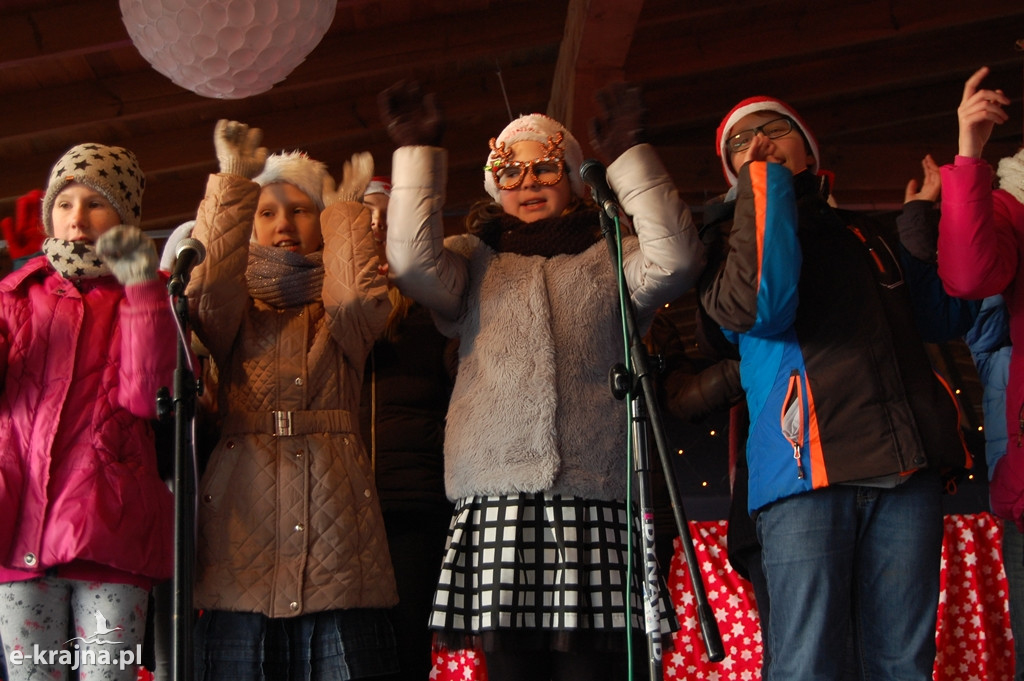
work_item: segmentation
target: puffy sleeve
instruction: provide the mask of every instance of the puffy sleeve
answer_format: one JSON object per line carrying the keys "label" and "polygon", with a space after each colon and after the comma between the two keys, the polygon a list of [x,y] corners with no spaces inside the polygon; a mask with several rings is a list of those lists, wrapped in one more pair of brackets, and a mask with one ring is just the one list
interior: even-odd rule
{"label": "puffy sleeve", "polygon": [[468,280],[467,260],[445,248],[442,212],[446,177],[446,153],[443,149],[421,146],[400,147],[394,152],[392,167],[392,191],[388,208],[387,258],[392,279],[401,292],[445,319],[453,320],[459,318],[464,306]]}
{"label": "puffy sleeve", "polygon": [[733,226],[728,238],[727,252],[718,271],[705,278],[700,297],[708,315],[726,330],[758,336],[771,336],[786,330],[794,323],[798,301],[798,287],[802,263],[802,255],[797,236],[797,211],[791,172],[782,165],[765,162],[750,162],[742,168],[738,177],[738,190]]}
{"label": "puffy sleeve", "polygon": [[1018,252],[1008,203],[1013,199],[1003,192],[998,192],[1004,200],[994,200],[992,188],[992,168],[982,160],[957,156],[954,163],[940,168],[942,182],[941,211],[938,242],[938,272],[945,288],[951,295],[963,298],[978,299],[1001,293],[1012,283],[1017,271]]}
{"label": "puffy sleeve", "polygon": [[259,185],[243,177],[229,174],[216,174],[209,177],[205,196],[200,205],[192,237],[203,243],[207,251],[207,258],[193,270],[187,290],[190,309],[190,322],[201,341],[209,350],[213,358],[223,366],[239,330],[249,299],[245,273],[248,265],[249,243],[260,191]]}
{"label": "puffy sleeve", "polygon": [[156,397],[158,389],[171,386],[176,365],[177,332],[173,312],[168,299],[164,279],[154,280],[125,287],[125,297],[120,308],[121,357],[118,398],[121,406],[137,416],[149,419],[156,418]]}
{"label": "puffy sleeve", "polygon": [[608,184],[616,194],[624,212],[631,216],[640,247],[626,255],[623,262],[624,274],[638,316],[638,325],[642,331],[650,325],[654,314],[660,306],[679,297],[695,283],[705,263],[704,251],[689,209],[681,199],[671,179],[652,146],[643,143],[629,149],[607,167]]}
{"label": "puffy sleeve", "polygon": [[387,279],[379,270],[380,263],[375,248],[370,225],[370,211],[361,202],[339,202],[327,208],[322,215],[321,222],[324,239],[324,275],[323,301],[331,334],[352,365],[361,366],[372,343],[384,330],[391,307],[387,292]]}

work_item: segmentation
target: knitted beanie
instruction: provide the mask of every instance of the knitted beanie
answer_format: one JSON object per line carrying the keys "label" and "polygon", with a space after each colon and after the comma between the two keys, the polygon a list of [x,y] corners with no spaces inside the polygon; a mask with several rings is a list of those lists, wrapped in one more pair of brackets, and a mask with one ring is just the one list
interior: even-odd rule
{"label": "knitted beanie", "polygon": [[253,179],[262,187],[275,183],[284,182],[295,186],[313,200],[319,211],[323,211],[325,207],[324,191],[334,191],[334,180],[330,176],[324,163],[311,159],[304,151],[279,152],[267,157],[263,171]]}
{"label": "knitted beanie", "polygon": [[[568,177],[574,195],[584,197],[584,184],[579,172],[583,159],[581,147],[575,138],[561,123],[546,115],[534,113],[522,116],[509,124],[494,141],[496,145],[504,143],[506,149],[520,141],[535,141],[546,145],[561,132],[563,136],[562,145],[564,152],[565,172]],[[493,175],[488,168],[498,156],[492,151],[488,156],[484,173],[484,185],[487,192],[495,201],[500,201],[500,190],[495,183]]]}
{"label": "knitted beanie", "polygon": [[776,98],[765,96],[754,96],[741,101],[727,114],[718,127],[716,133],[716,153],[721,158],[724,173],[731,186],[735,186],[737,182],[737,176],[732,166],[729,152],[726,147],[727,141],[727,135],[738,121],[749,114],[761,111],[772,111],[791,119],[806,141],[814,160],[811,171],[815,173],[820,166],[820,157],[817,141],[806,124],[788,104]]}
{"label": "knitted beanie", "polygon": [[46,192],[43,199],[42,214],[44,226],[48,235],[53,236],[52,210],[57,194],[69,183],[78,182],[91,188],[105,197],[115,209],[124,225],[140,226],[141,220],[141,200],[145,185],[145,178],[133,153],[125,148],[94,143],[87,143],[72,147],[58,160],[51,171]]}
{"label": "knitted beanie", "polygon": [[386,196],[390,197],[391,189],[391,183],[389,178],[385,176],[373,176],[364,193],[364,196],[374,194],[383,194]]}

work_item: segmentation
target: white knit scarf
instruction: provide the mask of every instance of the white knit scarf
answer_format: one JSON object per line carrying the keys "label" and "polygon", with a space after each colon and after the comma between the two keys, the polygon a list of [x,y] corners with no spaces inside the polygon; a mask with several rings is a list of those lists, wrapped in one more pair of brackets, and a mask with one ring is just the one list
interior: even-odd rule
{"label": "white knit scarf", "polygon": [[1014,155],[1001,159],[999,163],[997,172],[1000,182],[1000,188],[1006,191],[1024,205],[1024,147]]}

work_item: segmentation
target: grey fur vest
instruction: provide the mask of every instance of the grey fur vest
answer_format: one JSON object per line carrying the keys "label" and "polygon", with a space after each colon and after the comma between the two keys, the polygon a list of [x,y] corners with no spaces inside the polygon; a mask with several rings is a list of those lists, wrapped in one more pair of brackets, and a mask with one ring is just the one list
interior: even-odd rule
{"label": "grey fur vest", "polygon": [[[495,252],[473,236],[459,235],[446,241],[447,248],[465,255],[469,264],[469,285],[463,314],[455,321],[434,317],[443,334],[460,337],[460,365],[449,409],[445,441],[445,478],[447,494],[452,500],[469,496],[543,491],[603,500],[624,498],[627,472],[625,403],[612,397],[608,384],[608,370],[624,356],[614,270],[604,241],[600,241],[581,254],[547,258]],[[638,249],[635,237],[623,244],[627,253]]]}

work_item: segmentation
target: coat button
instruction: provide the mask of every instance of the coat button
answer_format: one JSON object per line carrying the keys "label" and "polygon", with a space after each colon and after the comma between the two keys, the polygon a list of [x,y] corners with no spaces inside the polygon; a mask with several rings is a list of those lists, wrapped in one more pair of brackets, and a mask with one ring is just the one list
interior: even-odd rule
{"label": "coat button", "polygon": [[30,552],[25,554],[24,559],[24,563],[28,566],[33,566],[37,563],[36,555]]}
{"label": "coat button", "polygon": [[304,454],[304,450],[299,449],[295,454],[295,459],[299,459],[303,458]]}
{"label": "coat button", "polygon": [[300,386],[304,385],[303,384],[303,379],[300,377],[299,377],[295,379],[295,385]]}
{"label": "coat button", "polygon": [[364,495],[366,498],[370,498],[372,494],[371,490],[369,489],[365,489],[364,491]]}
{"label": "coat button", "polygon": [[203,498],[204,502],[208,503],[212,502],[212,495],[207,494],[203,496]]}
{"label": "coat button", "polygon": [[301,524],[296,524],[293,529],[297,532],[302,532],[304,529],[304,525],[300,523]]}
{"label": "coat button", "polygon": [[299,607],[299,604],[294,601],[289,604],[289,608],[293,611],[297,611]]}
{"label": "coat button", "polygon": [[227,450],[228,449],[234,449],[236,445],[234,441],[228,441],[226,445]]}

